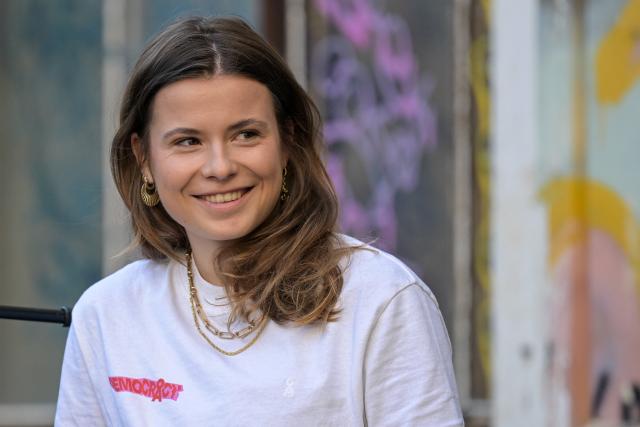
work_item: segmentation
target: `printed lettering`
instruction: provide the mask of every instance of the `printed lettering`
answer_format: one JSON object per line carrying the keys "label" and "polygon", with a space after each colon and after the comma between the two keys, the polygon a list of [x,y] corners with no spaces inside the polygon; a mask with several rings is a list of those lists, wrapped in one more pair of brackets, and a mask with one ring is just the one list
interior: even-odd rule
{"label": "printed lettering", "polygon": [[118,377],[109,377],[109,381],[113,389],[117,392],[123,391],[120,385],[120,378]]}
{"label": "printed lettering", "polygon": [[152,401],[162,401],[162,391],[164,387],[165,383],[163,379],[162,378],[157,381],[155,391],[152,397]]}
{"label": "printed lettering", "polygon": [[163,388],[162,393],[163,398],[170,398],[170,397],[172,394],[173,387],[169,384],[165,384]]}
{"label": "printed lettering", "polygon": [[149,397],[150,393],[151,381],[147,379],[143,379],[142,382],[142,393],[140,393],[146,397]]}
{"label": "printed lettering", "polygon": [[180,392],[184,390],[183,389],[182,385],[176,384],[171,384],[173,389],[172,394],[170,398],[173,400],[177,400]]}
{"label": "printed lettering", "polygon": [[111,386],[115,392],[129,392],[151,398],[151,401],[156,401],[160,402],[164,399],[178,400],[179,393],[183,391],[183,385],[166,382],[163,378],[155,380],[144,378],[118,377],[114,376],[108,378]]}

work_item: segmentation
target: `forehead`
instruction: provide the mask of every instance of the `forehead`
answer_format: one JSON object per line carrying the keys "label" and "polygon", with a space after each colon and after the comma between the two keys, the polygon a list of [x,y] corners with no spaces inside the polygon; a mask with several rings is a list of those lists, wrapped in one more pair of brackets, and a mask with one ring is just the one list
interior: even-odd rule
{"label": "forehead", "polygon": [[236,121],[251,117],[274,123],[276,119],[271,93],[266,86],[254,80],[242,76],[226,75],[217,75],[212,77],[192,78],[172,83],[160,89],[154,98],[151,108],[151,127],[165,127],[190,125],[194,126],[201,122],[213,125]]}

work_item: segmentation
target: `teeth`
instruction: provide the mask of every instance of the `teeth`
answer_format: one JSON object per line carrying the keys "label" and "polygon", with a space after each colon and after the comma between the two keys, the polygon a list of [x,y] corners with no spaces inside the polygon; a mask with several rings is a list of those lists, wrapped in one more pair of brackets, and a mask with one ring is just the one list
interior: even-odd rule
{"label": "teeth", "polygon": [[209,202],[214,203],[223,203],[233,201],[238,199],[244,194],[240,191],[235,191],[233,192],[225,193],[206,196],[202,197]]}

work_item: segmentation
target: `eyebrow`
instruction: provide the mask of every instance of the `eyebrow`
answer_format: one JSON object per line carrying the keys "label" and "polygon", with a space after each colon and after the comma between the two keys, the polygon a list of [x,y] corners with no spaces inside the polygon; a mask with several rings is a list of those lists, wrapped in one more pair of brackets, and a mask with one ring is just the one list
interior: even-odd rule
{"label": "eyebrow", "polygon": [[249,118],[237,122],[228,127],[228,131],[236,131],[241,129],[245,127],[252,126],[267,128],[268,126],[266,122],[253,118]]}
{"label": "eyebrow", "polygon": [[[228,131],[232,132],[239,130],[248,126],[253,126],[267,128],[268,126],[266,122],[253,118],[247,118],[249,119],[244,119],[232,124],[228,127]],[[199,131],[195,129],[182,127],[178,127],[170,130],[163,134],[162,139],[163,141],[177,134],[185,135],[190,136],[195,136],[200,135]]]}
{"label": "eyebrow", "polygon": [[162,137],[162,140],[165,140],[177,134],[187,135],[192,136],[198,135],[201,133],[200,132],[196,130],[191,128],[187,128],[179,127],[180,128],[175,128],[166,132]]}

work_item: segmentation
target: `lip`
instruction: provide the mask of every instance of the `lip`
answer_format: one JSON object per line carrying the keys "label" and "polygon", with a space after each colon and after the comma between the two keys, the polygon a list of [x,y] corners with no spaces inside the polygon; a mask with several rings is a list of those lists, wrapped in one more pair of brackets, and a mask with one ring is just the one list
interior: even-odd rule
{"label": "lip", "polygon": [[[217,212],[223,212],[235,209],[237,207],[243,204],[251,193],[254,187],[242,187],[235,189],[231,189],[223,191],[209,193],[205,193],[194,195],[194,198],[205,207],[210,210],[213,210]],[[239,191],[243,192],[241,197],[233,201],[216,203],[207,201],[204,197],[219,194],[229,193],[229,192]]]}
{"label": "lip", "polygon": [[234,192],[248,192],[254,187],[252,186],[247,186],[245,187],[239,187],[227,189],[219,191],[194,194],[195,197],[200,198],[208,196],[213,196],[213,195],[229,193]]}

